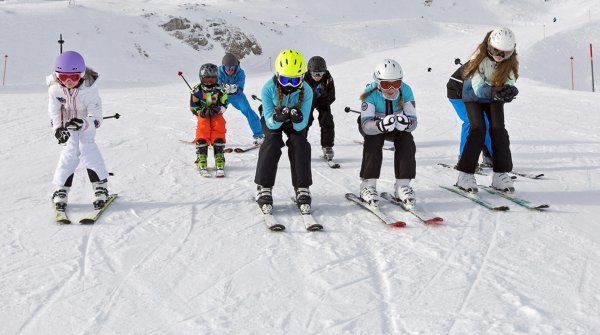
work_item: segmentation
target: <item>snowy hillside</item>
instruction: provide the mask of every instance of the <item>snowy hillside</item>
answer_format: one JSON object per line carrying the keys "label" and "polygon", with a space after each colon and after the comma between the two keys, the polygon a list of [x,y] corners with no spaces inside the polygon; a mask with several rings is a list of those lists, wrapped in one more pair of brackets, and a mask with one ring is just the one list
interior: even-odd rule
{"label": "snowy hillside", "polygon": [[[212,0],[199,3],[161,0],[103,1],[30,1],[0,0],[0,55],[8,55],[5,86],[0,86],[0,176],[0,334],[597,334],[600,327],[600,205],[599,74],[596,70],[596,93],[591,92],[589,42],[600,51],[600,3],[595,0],[511,0],[423,1],[333,1]],[[290,200],[293,191],[285,148],[274,189],[275,216],[288,227],[284,233],[267,231],[252,200],[257,151],[228,155],[226,179],[200,179],[194,167],[194,147],[179,141],[193,139],[196,121],[188,111],[188,90],[176,71],[195,84],[200,64],[210,61],[219,63],[225,50],[214,40],[212,49],[197,51],[159,26],[175,16],[197,23],[219,20],[257,39],[263,54],[247,56],[241,61],[247,75],[246,94],[258,94],[271,75],[271,62],[282,48],[297,48],[307,57],[323,55],[336,82],[337,99],[333,106],[336,125],[336,159],[343,167],[331,170],[320,158],[318,125],[311,129],[314,218],[326,227],[323,232],[307,232]],[[516,32],[521,65],[518,99],[505,107],[515,171],[545,173],[543,180],[516,179],[517,194],[552,208],[539,213],[482,192],[481,196],[512,209],[505,213],[493,212],[438,187],[455,183],[457,173],[437,166],[437,162],[456,163],[460,123],[446,97],[445,83],[455,68],[454,58],[467,59],[486,32],[501,24]],[[105,115],[122,114],[120,120],[106,120],[96,138],[111,173],[110,190],[120,196],[95,226],[57,226],[53,221],[51,180],[60,150],[49,125],[45,76],[51,72],[62,32],[65,50],[79,50],[100,76],[99,85]],[[389,203],[381,203],[382,210],[410,227],[389,229],[368,212],[344,199],[346,192],[358,192],[361,152],[355,114],[343,113],[344,106],[358,108],[361,89],[371,79],[374,66],[384,58],[397,58],[416,97],[419,126],[414,134],[417,146],[417,178],[412,182],[421,207],[446,219],[442,227],[428,227]],[[90,211],[92,191],[83,166],[78,169],[70,195],[69,214],[76,220]],[[232,108],[226,112],[228,146],[248,146],[252,133],[240,112]],[[394,183],[392,152],[385,151],[379,191],[391,191]],[[570,56],[575,58],[576,91],[571,91]],[[491,177],[477,176],[480,184],[490,184]]]}

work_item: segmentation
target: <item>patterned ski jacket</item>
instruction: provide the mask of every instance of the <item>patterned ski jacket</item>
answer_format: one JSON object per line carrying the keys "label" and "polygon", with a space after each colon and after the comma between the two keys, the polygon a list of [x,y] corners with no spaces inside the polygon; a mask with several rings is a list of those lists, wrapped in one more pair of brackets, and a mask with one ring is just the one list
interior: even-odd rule
{"label": "patterned ski jacket", "polygon": [[53,130],[57,129],[73,118],[78,118],[84,120],[83,130],[87,129],[90,125],[98,128],[102,123],[102,103],[97,89],[94,85],[99,75],[90,68],[86,68],[86,71],[78,86],[72,89],[67,88],[61,84],[55,74],[48,75],[46,79],[49,89],[49,113]]}
{"label": "patterned ski jacket", "polygon": [[216,85],[210,88],[205,87],[200,82],[194,86],[190,96],[190,109],[193,113],[198,114],[200,110],[204,107],[209,107],[213,105],[219,106],[221,113],[225,112],[228,104],[228,98],[227,93],[223,92],[220,86]]}

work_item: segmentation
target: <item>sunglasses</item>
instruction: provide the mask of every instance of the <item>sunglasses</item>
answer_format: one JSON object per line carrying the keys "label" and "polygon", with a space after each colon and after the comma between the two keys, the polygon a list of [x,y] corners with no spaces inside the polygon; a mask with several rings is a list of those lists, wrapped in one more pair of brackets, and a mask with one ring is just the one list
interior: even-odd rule
{"label": "sunglasses", "polygon": [[383,89],[387,90],[392,88],[397,89],[399,89],[401,86],[402,81],[400,80],[386,81],[388,80],[382,80],[380,81],[379,82],[379,86]]}
{"label": "sunglasses", "polygon": [[323,77],[323,76],[325,73],[325,71],[321,71],[317,72],[311,72],[311,75],[315,77]]}
{"label": "sunglasses", "polygon": [[236,70],[236,66],[224,66],[224,70],[227,72],[234,72]]}
{"label": "sunglasses", "polygon": [[514,49],[510,51],[505,51],[499,50],[490,45],[488,45],[488,54],[497,62],[501,62],[499,61],[505,60],[511,57],[514,52]]}
{"label": "sunglasses", "polygon": [[302,76],[288,77],[289,76],[278,75],[278,82],[283,86],[287,86],[298,87],[302,82]]}
{"label": "sunglasses", "polygon": [[77,82],[82,78],[82,74],[80,73],[65,73],[57,72],[56,75],[59,80],[64,83],[65,82],[71,81],[72,82]]}
{"label": "sunglasses", "polygon": [[204,84],[216,84],[218,80],[219,79],[215,76],[206,76],[201,78],[201,82]]}

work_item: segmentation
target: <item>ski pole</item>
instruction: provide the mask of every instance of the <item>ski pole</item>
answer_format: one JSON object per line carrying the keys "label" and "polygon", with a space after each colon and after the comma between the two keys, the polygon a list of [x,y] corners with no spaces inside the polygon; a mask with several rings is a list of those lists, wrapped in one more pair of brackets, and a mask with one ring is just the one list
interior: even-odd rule
{"label": "ski pole", "polygon": [[120,118],[120,114],[116,113],[114,115],[110,116],[103,117],[103,119],[107,119],[112,118],[118,119]]}
{"label": "ski pole", "polygon": [[251,95],[251,97],[253,100],[257,100],[262,102],[261,98],[259,98],[255,95],[253,95],[255,94]]}
{"label": "ski pole", "polygon": [[191,91],[192,89],[192,88],[187,81],[183,75],[184,74],[180,71],[178,71],[178,75],[183,79],[189,88]]}
{"label": "ski pole", "polygon": [[351,112],[360,114],[362,112],[354,110],[353,110],[349,107],[345,107],[344,111],[347,113]]}

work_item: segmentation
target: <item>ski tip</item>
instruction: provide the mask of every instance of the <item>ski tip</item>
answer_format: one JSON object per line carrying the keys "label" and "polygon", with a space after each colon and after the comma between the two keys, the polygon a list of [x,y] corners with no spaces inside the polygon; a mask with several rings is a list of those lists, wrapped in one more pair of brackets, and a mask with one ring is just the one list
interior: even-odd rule
{"label": "ski tip", "polygon": [[268,228],[272,231],[278,232],[280,231],[284,231],[286,227],[284,225],[280,224],[276,224]]}
{"label": "ski tip", "polygon": [[61,220],[57,220],[56,223],[62,225],[71,224],[71,221],[67,219],[59,219]]}
{"label": "ski tip", "polygon": [[314,224],[308,227],[307,228],[308,231],[319,231],[323,230],[323,226],[320,224]]}
{"label": "ski tip", "polygon": [[88,219],[84,218],[79,221],[80,224],[85,225],[90,225],[95,223],[95,220],[91,219]]}
{"label": "ski tip", "polygon": [[547,204],[543,204],[541,205],[536,206],[533,208],[539,210],[548,209],[550,206]]}
{"label": "ski tip", "polygon": [[225,151],[223,152],[228,153],[232,153],[234,150],[230,148],[227,148],[223,150]]}
{"label": "ski tip", "polygon": [[337,169],[341,167],[340,164],[336,163],[330,166],[330,167],[334,169]]}
{"label": "ski tip", "polygon": [[398,221],[391,223],[390,226],[395,227],[402,228],[406,227],[406,223],[402,221]]}
{"label": "ski tip", "polygon": [[494,207],[493,210],[498,211],[508,211],[510,208],[507,206],[497,206],[499,207]]}
{"label": "ski tip", "polygon": [[436,217],[429,219],[425,221],[425,224],[437,224],[444,221],[444,219],[440,217]]}

